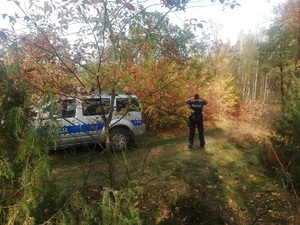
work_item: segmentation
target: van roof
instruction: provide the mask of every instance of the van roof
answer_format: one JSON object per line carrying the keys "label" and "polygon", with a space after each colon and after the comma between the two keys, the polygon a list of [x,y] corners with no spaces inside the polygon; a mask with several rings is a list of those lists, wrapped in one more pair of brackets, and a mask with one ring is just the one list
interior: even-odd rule
{"label": "van roof", "polygon": [[[83,98],[100,97],[111,97],[110,92],[104,91],[100,92],[102,93],[96,92],[95,88],[91,87],[87,87],[83,88],[78,87],[76,88],[75,89],[75,93],[72,93],[74,94],[69,96],[72,98],[76,97],[80,98],[85,97]],[[130,93],[126,93],[117,92],[116,94],[116,98],[120,97],[121,98],[126,98],[130,97],[133,98],[137,98],[137,96]]]}
{"label": "van roof", "polygon": [[[110,98],[111,96],[112,95],[101,93],[102,94],[96,93],[92,93],[94,94],[75,95],[76,94],[60,97],[61,100],[76,99],[85,99],[100,98]],[[137,98],[137,96],[136,95],[128,94],[116,94],[116,98]]]}

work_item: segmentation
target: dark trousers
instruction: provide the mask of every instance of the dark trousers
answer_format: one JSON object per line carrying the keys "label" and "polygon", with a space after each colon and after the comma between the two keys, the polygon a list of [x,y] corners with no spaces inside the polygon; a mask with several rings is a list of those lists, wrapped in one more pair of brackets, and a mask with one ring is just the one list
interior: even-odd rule
{"label": "dark trousers", "polygon": [[195,133],[196,126],[197,127],[199,134],[200,147],[205,145],[204,132],[203,120],[202,118],[197,120],[190,119],[189,122],[189,126],[190,130],[189,135],[189,144],[192,145],[193,145]]}

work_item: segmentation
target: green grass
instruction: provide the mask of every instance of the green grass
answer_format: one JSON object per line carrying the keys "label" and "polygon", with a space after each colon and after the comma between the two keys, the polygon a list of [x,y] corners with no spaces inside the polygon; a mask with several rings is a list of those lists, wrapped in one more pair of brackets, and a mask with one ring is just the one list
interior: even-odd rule
{"label": "green grass", "polygon": [[[119,188],[125,187],[129,180],[137,181],[143,190],[143,194],[138,196],[134,204],[145,224],[190,224],[253,224],[268,224],[269,220],[276,224],[287,224],[287,218],[292,217],[293,213],[289,203],[293,198],[282,186],[276,177],[272,177],[264,165],[263,157],[264,151],[262,143],[262,133],[249,126],[232,123],[219,123],[219,127],[206,131],[206,140],[207,144],[205,149],[196,148],[189,150],[186,145],[187,141],[187,136],[160,139],[156,135],[149,138],[144,137],[138,141],[137,146],[129,151],[124,155],[117,153],[114,160],[117,184]],[[68,189],[82,191],[83,186],[91,189],[101,186],[108,186],[107,169],[104,154],[100,151],[90,151],[84,150],[72,155],[58,154],[53,157],[53,177],[63,186]]]}

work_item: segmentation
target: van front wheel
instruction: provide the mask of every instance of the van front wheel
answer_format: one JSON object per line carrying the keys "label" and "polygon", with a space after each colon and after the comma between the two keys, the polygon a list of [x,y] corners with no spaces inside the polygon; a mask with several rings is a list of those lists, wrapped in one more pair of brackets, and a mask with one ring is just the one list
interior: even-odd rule
{"label": "van front wheel", "polygon": [[110,134],[111,142],[112,147],[114,151],[121,151],[126,149],[129,141],[129,135],[127,131],[123,129],[119,128],[115,129],[113,129]]}

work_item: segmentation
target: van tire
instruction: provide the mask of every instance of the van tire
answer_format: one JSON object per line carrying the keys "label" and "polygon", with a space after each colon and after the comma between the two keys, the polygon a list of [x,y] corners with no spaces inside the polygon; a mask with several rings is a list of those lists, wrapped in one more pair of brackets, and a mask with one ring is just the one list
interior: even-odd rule
{"label": "van tire", "polygon": [[115,128],[117,129],[114,129],[110,132],[111,144],[113,151],[123,151],[127,149],[127,146],[129,142],[129,136],[128,132],[124,129],[120,128]]}

